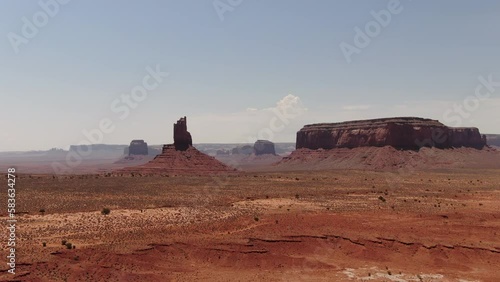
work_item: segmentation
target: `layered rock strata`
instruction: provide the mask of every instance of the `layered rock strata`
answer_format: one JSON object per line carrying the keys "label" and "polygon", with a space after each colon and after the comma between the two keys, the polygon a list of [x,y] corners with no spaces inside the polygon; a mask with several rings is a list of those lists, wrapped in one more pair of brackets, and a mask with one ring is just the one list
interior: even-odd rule
{"label": "layered rock strata", "polygon": [[486,145],[486,138],[482,136],[477,128],[456,128],[448,127],[436,120],[412,117],[400,117],[398,118],[388,118],[352,121],[337,123],[324,123],[307,125],[297,132],[296,148],[321,149],[368,147],[376,147],[391,146],[398,149],[404,149],[417,150],[423,147],[450,148],[465,147],[481,149]]}

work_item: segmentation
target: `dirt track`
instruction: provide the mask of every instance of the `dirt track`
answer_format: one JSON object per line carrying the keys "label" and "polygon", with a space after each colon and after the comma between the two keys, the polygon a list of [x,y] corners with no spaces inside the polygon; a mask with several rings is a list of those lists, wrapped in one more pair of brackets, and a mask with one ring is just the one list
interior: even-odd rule
{"label": "dirt track", "polygon": [[[498,170],[418,172],[403,175],[385,172],[341,171],[328,172],[252,173],[214,179],[206,176],[142,177],[67,176],[58,179],[51,176],[21,176],[18,187],[19,210],[29,212],[19,216],[18,245],[19,262],[16,277],[4,272],[0,278],[27,281],[165,281],[350,281],[364,280],[385,281],[500,281],[500,255],[500,192]],[[76,245],[76,249],[68,250],[61,245],[63,238]],[[111,214],[107,216],[100,214],[101,207],[111,207]],[[38,213],[41,208],[46,209],[44,214]]]}

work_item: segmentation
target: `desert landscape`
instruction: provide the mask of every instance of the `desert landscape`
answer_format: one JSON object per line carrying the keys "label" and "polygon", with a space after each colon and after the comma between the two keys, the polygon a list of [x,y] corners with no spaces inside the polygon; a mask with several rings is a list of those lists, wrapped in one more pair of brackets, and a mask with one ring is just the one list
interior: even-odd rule
{"label": "desert landscape", "polygon": [[500,66],[497,59],[500,46],[500,2],[495,0],[470,1],[462,0],[424,1],[400,0],[356,1],[248,1],[242,0],[96,1],[38,0],[34,1],[0,1],[0,104],[0,220],[1,224],[0,281],[15,282],[186,281],[233,282],[307,281],[342,282],[500,282]]}
{"label": "desert landscape", "polygon": [[[359,281],[363,280],[386,281],[498,281],[500,261],[499,169],[478,172],[477,170],[423,171],[405,174],[351,170],[279,173],[256,173],[228,176],[215,179],[209,176],[107,176],[88,175],[56,177],[20,175],[19,214],[18,252],[19,262],[16,276],[12,278],[3,265],[2,279],[24,281],[133,281],[147,279],[154,281]],[[60,243],[64,240],[74,245],[76,249],[68,249]],[[110,215],[100,214],[104,206],[110,209]]]}
{"label": "desert landscape", "polygon": [[[125,161],[108,162],[107,171],[102,173],[44,174],[22,173],[22,167],[18,168],[17,224],[16,275],[8,274],[8,266],[2,266],[1,279],[9,281],[136,281],[147,279],[154,281],[473,281],[498,281],[500,277],[500,212],[500,151],[488,146],[478,132],[460,137],[452,132],[443,144],[463,142],[458,149],[451,145],[438,148],[429,142],[426,147],[400,150],[411,145],[410,141],[431,136],[433,127],[444,127],[431,119],[399,118],[376,121],[349,122],[339,125],[322,125],[298,132],[298,149],[288,156],[277,156],[272,142],[257,141],[254,149],[258,156],[247,157],[245,169],[224,164],[194,148],[185,116],[174,125],[174,144],[165,145],[162,152],[147,163],[116,168]],[[407,125],[413,137],[406,140],[387,137]],[[249,162],[267,154],[274,162],[257,161],[248,167]],[[330,147],[317,143],[332,139]],[[145,148],[143,142],[131,142],[130,150],[139,143]],[[337,139],[322,138],[327,132]],[[399,140],[398,144],[387,144],[388,140]],[[7,220],[9,215],[2,213],[2,220]],[[138,156],[147,154],[144,148]]]}

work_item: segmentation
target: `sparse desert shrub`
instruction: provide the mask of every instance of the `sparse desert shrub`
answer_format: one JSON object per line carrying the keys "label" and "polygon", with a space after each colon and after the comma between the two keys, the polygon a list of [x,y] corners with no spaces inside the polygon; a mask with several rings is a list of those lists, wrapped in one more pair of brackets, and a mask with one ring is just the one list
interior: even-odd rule
{"label": "sparse desert shrub", "polygon": [[45,208],[44,210],[43,208],[39,210],[39,213],[43,213],[41,214],[45,213]]}
{"label": "sparse desert shrub", "polygon": [[255,221],[259,221],[259,219],[256,215],[254,218]]}
{"label": "sparse desert shrub", "polygon": [[46,242],[42,242],[43,247],[46,247]]}
{"label": "sparse desert shrub", "polygon": [[379,196],[378,199],[383,202],[386,202],[386,200],[383,196]]}
{"label": "sparse desert shrub", "polygon": [[300,197],[299,194],[296,194],[295,197],[297,199],[301,198]]}
{"label": "sparse desert shrub", "polygon": [[103,208],[101,212],[101,214],[105,215],[109,215],[110,213],[110,209],[108,208]]}
{"label": "sparse desert shrub", "polygon": [[67,241],[68,240],[63,240],[61,241],[62,245],[66,245]]}
{"label": "sparse desert shrub", "polygon": [[67,249],[72,249],[72,243],[68,242],[65,244],[65,245]]}

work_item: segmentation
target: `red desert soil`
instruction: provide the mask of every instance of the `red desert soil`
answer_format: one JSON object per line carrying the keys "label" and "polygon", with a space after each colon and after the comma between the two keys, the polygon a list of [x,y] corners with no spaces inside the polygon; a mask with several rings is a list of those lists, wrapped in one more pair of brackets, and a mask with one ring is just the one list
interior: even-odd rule
{"label": "red desert soil", "polygon": [[[0,280],[31,281],[363,281],[500,281],[500,169],[456,169],[436,171],[382,172],[349,170],[263,173],[249,173],[225,176],[166,176],[70,175],[57,177],[41,175],[20,175],[17,183],[18,195],[17,267],[15,276],[6,272],[8,266],[2,262]],[[60,244],[63,239],[77,246],[70,250]],[[109,216],[99,213],[104,206],[111,209]],[[0,220],[7,220],[4,212]]]}

